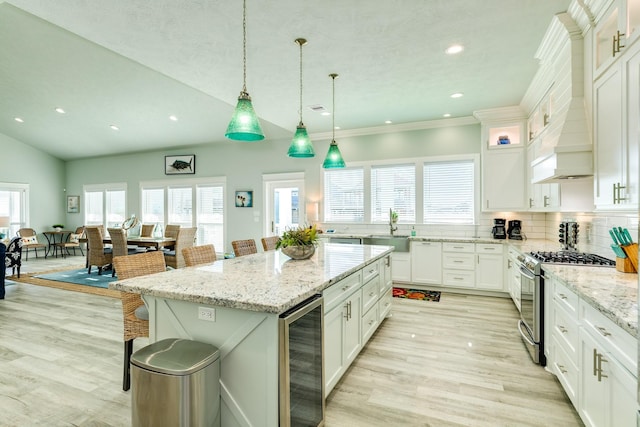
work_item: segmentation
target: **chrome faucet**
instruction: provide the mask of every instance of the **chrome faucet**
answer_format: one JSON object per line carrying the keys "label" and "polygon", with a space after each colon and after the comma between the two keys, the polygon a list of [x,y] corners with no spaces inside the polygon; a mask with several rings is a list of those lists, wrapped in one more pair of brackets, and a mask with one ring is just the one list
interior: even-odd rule
{"label": "chrome faucet", "polygon": [[389,221],[390,231],[390,235],[393,236],[394,230],[395,232],[398,228],[393,226],[393,212],[392,208],[390,208],[389,213]]}

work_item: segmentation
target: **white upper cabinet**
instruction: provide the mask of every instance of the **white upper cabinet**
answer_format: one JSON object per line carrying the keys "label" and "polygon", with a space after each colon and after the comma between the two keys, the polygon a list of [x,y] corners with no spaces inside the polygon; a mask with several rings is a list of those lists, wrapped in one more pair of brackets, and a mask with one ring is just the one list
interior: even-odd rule
{"label": "white upper cabinet", "polygon": [[594,75],[597,77],[619,58],[626,48],[630,46],[637,40],[640,35],[640,2],[637,0],[612,0],[608,8],[596,12],[597,23],[594,34],[594,50],[593,54],[594,60]]}
{"label": "white upper cabinet", "polygon": [[524,133],[525,117],[519,107],[508,107],[474,112],[474,116],[481,121],[482,148],[481,152],[482,166],[482,211],[503,211],[526,210],[526,194],[525,143]]}
{"label": "white upper cabinet", "polygon": [[639,179],[638,174],[640,126],[638,118],[640,114],[640,43],[636,44],[626,51],[620,61],[615,63],[594,82],[594,138],[595,160],[594,197],[597,210],[636,210],[638,206],[638,189]]}

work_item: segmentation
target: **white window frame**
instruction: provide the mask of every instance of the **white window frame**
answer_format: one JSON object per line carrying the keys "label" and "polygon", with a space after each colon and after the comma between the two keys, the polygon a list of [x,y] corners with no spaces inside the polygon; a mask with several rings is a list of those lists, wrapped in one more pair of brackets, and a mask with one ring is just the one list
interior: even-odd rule
{"label": "white window frame", "polygon": [[[108,227],[107,220],[107,205],[105,200],[107,191],[124,191],[125,195],[125,219],[129,216],[127,183],[107,183],[103,184],[91,184],[83,185],[83,203],[87,202],[86,193],[89,192],[102,192],[103,202],[103,212],[102,225],[106,228]],[[86,217],[87,213],[87,209],[83,206],[83,223],[87,224],[88,222]]]}
{"label": "white window frame", "polygon": [[[7,238],[11,238],[15,236],[17,231],[21,228],[29,227],[29,212],[30,184],[26,183],[8,183],[2,182],[0,185],[0,191],[17,192],[22,192],[20,212],[20,218],[10,218],[10,224],[8,231]],[[10,217],[10,212],[6,215]]]}
{"label": "white window frame", "polygon": [[[416,169],[415,178],[416,182],[415,193],[416,200],[415,205],[416,215],[415,224],[424,224],[424,199],[423,176],[423,167],[424,163],[435,162],[444,162],[465,161],[472,160],[474,165],[474,224],[478,224],[480,211],[479,212],[480,200],[480,156],[477,152],[468,154],[437,156],[432,156],[416,158],[403,158],[387,160],[360,162],[349,162],[349,168],[354,168],[361,167],[364,171],[364,220],[357,224],[372,224],[371,217],[371,170],[372,166],[387,166],[413,164]],[[321,195],[323,202],[325,192],[324,183],[325,181],[324,176],[325,170],[320,167],[321,173],[320,181],[321,191]],[[324,209],[321,209],[321,221],[328,224],[336,223],[338,222],[326,222],[324,216]],[[455,223],[441,223],[444,225],[458,225]]]}
{"label": "white window frame", "polygon": [[222,227],[222,240],[225,246],[220,248],[216,247],[216,251],[220,254],[222,254],[226,245],[228,216],[227,218],[227,193],[226,176],[221,176],[217,177],[211,177],[184,179],[141,181],[139,184],[139,206],[138,210],[142,214],[143,189],[163,189],[164,197],[163,226],[168,225],[169,205],[168,192],[169,188],[185,188],[190,187],[192,190],[192,199],[193,207],[191,215],[191,224],[197,224],[197,186],[221,186],[223,189],[223,215],[224,221]]}

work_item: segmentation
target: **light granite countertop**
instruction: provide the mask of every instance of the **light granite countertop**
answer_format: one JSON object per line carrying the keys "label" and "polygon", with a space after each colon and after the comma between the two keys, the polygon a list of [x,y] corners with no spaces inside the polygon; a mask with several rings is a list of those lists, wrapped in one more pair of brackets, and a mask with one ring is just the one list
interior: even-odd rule
{"label": "light granite countertop", "polygon": [[[591,266],[562,264],[542,264],[546,277],[552,276],[561,282],[612,321],[634,336],[638,334],[638,274],[618,272],[614,267]],[[526,241],[519,242],[509,241],[512,246],[521,253],[540,251],[557,251],[561,249],[559,243],[547,240],[537,239],[531,239]],[[610,254],[607,258],[614,259]]]}
{"label": "light granite countertop", "polygon": [[178,269],[141,277],[109,283],[110,289],[190,302],[255,311],[280,314],[318,293],[342,279],[391,252],[393,248],[388,246],[351,245],[320,243],[312,257],[306,260],[293,260],[278,251],[272,251],[218,261],[212,264]]}
{"label": "light granite countertop", "polygon": [[[406,237],[411,241],[422,241],[445,242],[472,243],[497,243],[501,244],[508,243],[508,240],[504,239],[497,239],[480,237],[476,238],[472,237],[453,237],[431,236],[409,236],[402,234],[396,234],[395,237]],[[390,234],[376,233],[370,233],[366,234],[358,233],[323,233],[318,235],[321,238],[361,238],[359,239],[375,236],[377,237],[382,236],[390,236]]]}

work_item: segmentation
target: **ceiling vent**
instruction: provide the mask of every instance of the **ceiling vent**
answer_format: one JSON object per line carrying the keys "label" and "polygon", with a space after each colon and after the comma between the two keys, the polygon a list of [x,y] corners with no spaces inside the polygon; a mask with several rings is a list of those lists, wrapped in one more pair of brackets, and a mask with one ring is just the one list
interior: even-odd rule
{"label": "ceiling vent", "polygon": [[329,111],[323,106],[318,104],[316,105],[312,105],[308,107],[311,110],[317,113],[326,114],[330,114]]}

